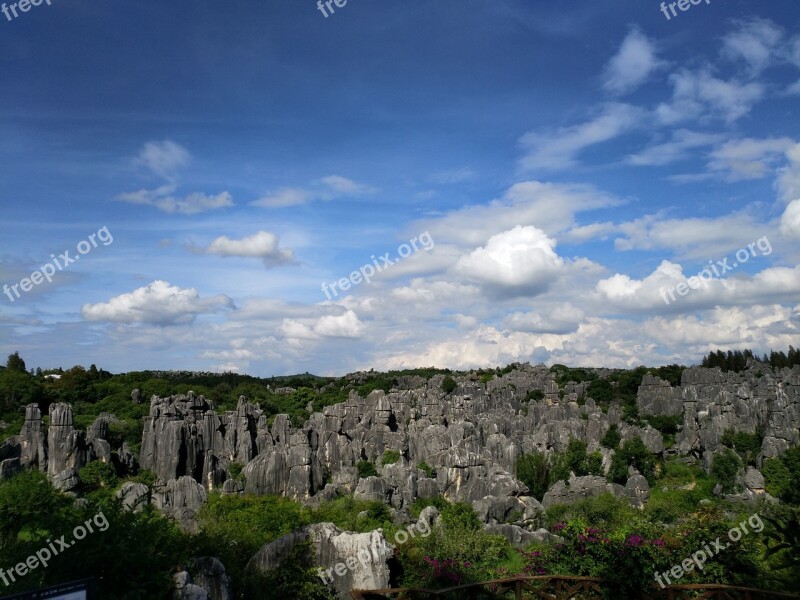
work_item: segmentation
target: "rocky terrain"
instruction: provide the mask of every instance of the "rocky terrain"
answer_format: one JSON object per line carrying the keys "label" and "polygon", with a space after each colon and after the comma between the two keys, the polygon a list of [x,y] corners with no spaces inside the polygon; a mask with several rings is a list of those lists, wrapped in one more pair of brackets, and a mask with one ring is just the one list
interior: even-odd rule
{"label": "rocky terrain", "polygon": [[[552,486],[540,503],[514,475],[517,457],[530,451],[562,452],[573,437],[587,443],[589,451],[600,451],[607,472],[614,451],[599,444],[610,425],[617,424],[623,441],[638,435],[652,454],[684,457],[708,467],[726,429],[762,434],[764,440],[755,466],[800,443],[800,366],[775,372],[754,362],[743,374],[695,367],[683,371],[680,387],[674,387],[652,375],[645,375],[635,400],[640,416],[682,416],[682,426],[668,449],[662,434],[651,426],[624,422],[619,405],[611,404],[605,413],[586,393],[586,383],[558,385],[549,368],[524,364],[484,384],[469,374],[456,377],[457,386],[450,394],[442,391],[442,378],[401,377],[392,392],[374,391],[364,398],[352,391],[347,401],[312,414],[302,427],[293,427],[287,416],[278,415],[271,424],[258,405],[241,396],[235,411],[218,413],[210,401],[194,394],[151,398],[138,457],[125,445],[113,449],[106,437],[113,415],[103,415],[84,431],[75,428],[71,406],[62,403],[50,405],[48,427],[37,405],[28,405],[23,430],[0,446],[0,476],[28,466],[47,472],[56,486],[67,492],[77,485],[77,469],[95,459],[151,470],[159,478],[152,495],[143,483],[125,483],[119,494],[131,510],[149,501],[190,531],[196,527],[195,514],[215,488],[225,494],[277,494],[311,504],[345,493],[391,505],[396,522],[410,522],[408,507],[417,498],[442,495],[449,500],[471,503],[487,528],[520,545],[550,536],[536,518],[545,507],[607,492],[643,507],[649,495],[648,481],[632,468],[626,485],[609,483],[604,476],[571,477]],[[252,561],[258,568],[271,569],[296,541],[311,540],[322,566],[345,560],[377,542],[380,532],[353,538],[333,527],[314,526],[265,547]],[[334,583],[341,592],[356,582],[363,587],[386,587],[390,581],[387,567],[374,564],[357,567]],[[755,468],[742,473],[743,498],[764,497],[763,478]],[[376,462],[377,476],[358,477],[359,461]],[[197,591],[186,575],[177,581],[184,598]],[[219,587],[221,567],[210,562],[204,569]],[[386,450],[398,451],[400,459],[391,464],[380,464]],[[541,400],[525,400],[533,389],[541,392]],[[243,467],[241,477],[230,476],[236,465]],[[435,521],[435,508],[425,517]],[[141,401],[136,389],[131,401]],[[208,597],[226,597],[223,591]]]}

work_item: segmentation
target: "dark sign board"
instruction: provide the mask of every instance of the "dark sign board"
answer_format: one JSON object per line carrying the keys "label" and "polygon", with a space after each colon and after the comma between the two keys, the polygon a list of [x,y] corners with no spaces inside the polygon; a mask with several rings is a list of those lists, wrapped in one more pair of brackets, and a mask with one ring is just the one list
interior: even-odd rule
{"label": "dark sign board", "polygon": [[95,591],[94,580],[83,580],[74,582],[62,584],[34,591],[8,596],[0,597],[0,600],[98,600]]}

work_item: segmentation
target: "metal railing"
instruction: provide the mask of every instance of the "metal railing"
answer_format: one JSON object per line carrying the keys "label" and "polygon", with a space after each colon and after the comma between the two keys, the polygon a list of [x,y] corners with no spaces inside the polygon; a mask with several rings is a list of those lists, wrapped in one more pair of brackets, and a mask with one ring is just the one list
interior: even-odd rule
{"label": "metal railing", "polygon": [[[604,579],[589,577],[545,575],[541,576],[518,576],[461,585],[435,590],[420,588],[397,588],[373,590],[351,590],[350,595],[353,600],[419,600],[433,598],[445,600],[526,600],[530,599],[555,600],[601,600],[608,581]],[[690,599],[737,600],[800,599],[800,596],[794,594],[718,584],[688,584],[684,585],[671,585],[661,589],[657,587],[642,592],[641,600],[679,600]]]}

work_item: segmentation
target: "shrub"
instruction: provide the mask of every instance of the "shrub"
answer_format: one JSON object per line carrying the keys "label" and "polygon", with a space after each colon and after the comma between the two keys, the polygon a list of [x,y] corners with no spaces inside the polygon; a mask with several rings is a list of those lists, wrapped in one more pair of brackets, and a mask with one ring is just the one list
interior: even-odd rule
{"label": "shrub", "polygon": [[759,433],[750,433],[729,429],[724,432],[721,442],[723,445],[734,450],[739,456],[745,464],[755,466],[756,459],[761,450],[763,439]]}
{"label": "shrub", "polygon": [[729,448],[726,448],[720,453],[715,454],[712,460],[710,471],[711,475],[714,476],[721,485],[723,493],[734,493],[736,486],[735,481],[736,475],[741,465],[741,461],[736,453]]}
{"label": "shrub", "polygon": [[230,478],[235,480],[239,478],[243,471],[244,467],[241,463],[235,462],[231,462],[228,467],[228,472]]}
{"label": "shrub", "polygon": [[482,524],[471,505],[464,503],[454,503],[446,506],[441,512],[441,519],[444,526],[449,529],[462,530],[462,529],[474,531],[482,528]]}
{"label": "shrub", "polygon": [[550,465],[546,454],[536,450],[531,453],[522,455],[518,457],[515,465],[516,477],[528,487],[532,496],[541,501],[549,486],[550,482]]}
{"label": "shrub", "polygon": [[618,427],[616,423],[610,425],[609,429],[606,432],[601,442],[602,446],[615,450],[619,448],[619,445],[621,441],[621,435],[618,430]]}
{"label": "shrub", "polygon": [[652,483],[655,478],[655,459],[638,436],[626,441],[621,449],[617,450],[613,457],[609,477],[611,481],[616,483],[625,484],[628,477],[628,467],[633,466]]}
{"label": "shrub", "polygon": [[449,376],[444,376],[441,386],[442,390],[447,394],[452,393],[457,387],[457,382],[453,378]]}
{"label": "shrub", "polygon": [[525,399],[527,401],[541,401],[544,397],[544,392],[538,389],[534,389],[527,392]]}
{"label": "shrub", "polygon": [[401,457],[400,453],[395,450],[385,450],[382,457],[381,462],[382,465],[386,465],[393,464],[399,461]]}
{"label": "shrub", "polygon": [[613,399],[614,391],[611,382],[606,379],[597,379],[589,383],[586,392],[586,394],[598,403],[609,403]]}
{"label": "shrub", "polygon": [[488,383],[494,379],[494,374],[492,373],[485,373],[480,376],[480,382],[484,384]]}
{"label": "shrub", "polygon": [[356,466],[357,466],[358,474],[359,478],[366,478],[372,476],[377,476],[377,471],[375,466],[372,462],[368,461],[359,461]]}
{"label": "shrub", "polygon": [[95,460],[80,469],[78,475],[81,486],[85,492],[92,492],[104,488],[110,490],[116,487],[118,483],[118,478],[114,467],[110,464]]}
{"label": "shrub", "polygon": [[416,499],[412,504],[410,510],[412,516],[418,520],[420,512],[429,506],[433,506],[441,513],[449,504],[447,500],[441,495],[436,496]]}
{"label": "shrub", "polygon": [[800,446],[786,451],[782,456],[766,460],[762,468],[767,492],[790,504],[800,504]]}
{"label": "shrub", "polygon": [[426,477],[431,478],[436,478],[436,473],[434,469],[424,461],[422,461],[417,464],[417,468],[425,473]]}

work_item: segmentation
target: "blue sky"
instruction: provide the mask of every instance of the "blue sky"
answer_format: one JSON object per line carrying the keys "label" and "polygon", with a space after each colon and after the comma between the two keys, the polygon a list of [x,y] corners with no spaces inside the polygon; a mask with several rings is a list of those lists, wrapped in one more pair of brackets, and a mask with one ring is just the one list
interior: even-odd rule
{"label": "blue sky", "polygon": [[[666,19],[657,1],[537,0],[368,2],[351,0],[326,18],[312,0],[261,3],[250,0],[116,3],[52,0],[9,19],[0,14],[0,285],[0,343],[5,354],[18,350],[31,366],[97,365],[113,371],[155,368],[245,372],[257,375],[431,366],[469,368],[521,361],[616,367],[691,362],[715,348],[785,349],[800,339],[800,17],[794,0],[702,2]],[[396,260],[399,246],[418,238],[417,251],[338,295],[324,295],[321,283],[336,282],[388,252]],[[91,235],[104,240],[45,281],[20,282]],[[728,272],[686,279],[727,259]]]}

